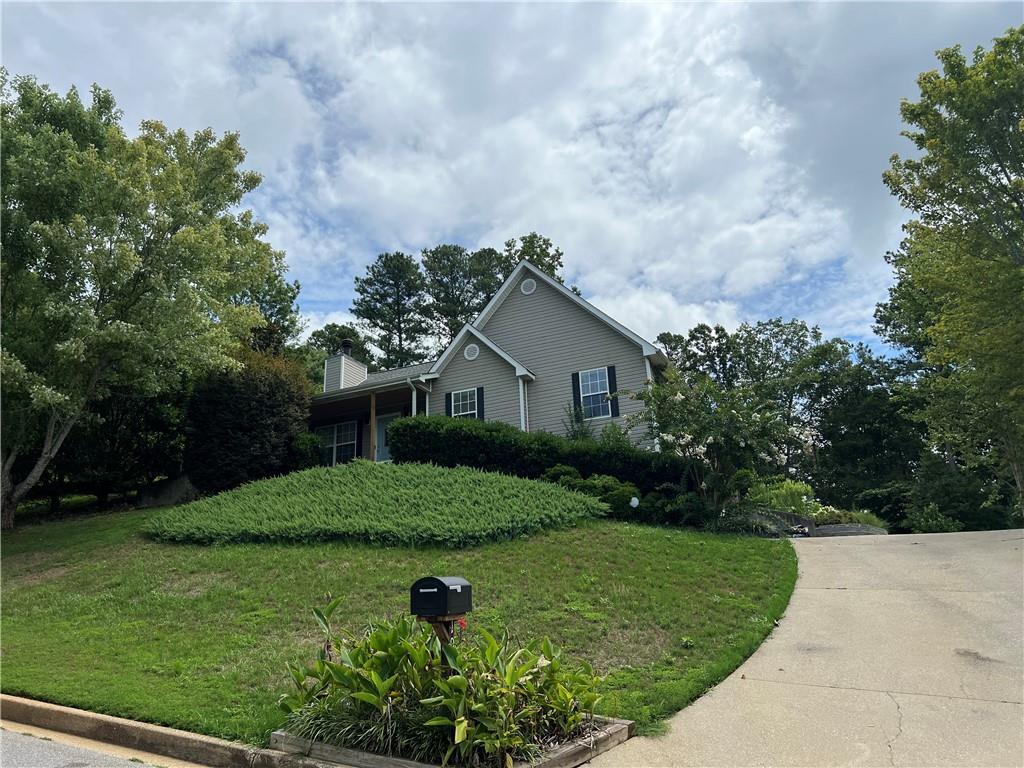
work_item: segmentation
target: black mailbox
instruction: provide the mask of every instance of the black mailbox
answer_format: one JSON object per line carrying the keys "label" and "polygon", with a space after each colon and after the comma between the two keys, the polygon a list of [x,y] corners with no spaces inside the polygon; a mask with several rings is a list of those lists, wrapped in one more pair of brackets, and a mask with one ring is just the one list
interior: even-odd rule
{"label": "black mailbox", "polygon": [[470,583],[465,578],[449,576],[422,578],[414,582],[410,590],[410,613],[423,617],[439,617],[465,614],[472,610],[472,595]]}

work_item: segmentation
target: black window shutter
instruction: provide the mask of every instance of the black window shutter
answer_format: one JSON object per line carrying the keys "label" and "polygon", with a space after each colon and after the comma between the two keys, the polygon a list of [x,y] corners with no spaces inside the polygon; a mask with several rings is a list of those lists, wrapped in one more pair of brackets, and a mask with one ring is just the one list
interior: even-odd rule
{"label": "black window shutter", "polygon": [[452,392],[445,393],[445,415],[450,417],[452,414]]}
{"label": "black window shutter", "polygon": [[476,399],[477,417],[480,421],[485,419],[484,410],[484,387],[476,387]]}
{"label": "black window shutter", "polygon": [[355,454],[356,458],[362,458],[362,449],[363,439],[362,435],[363,429],[363,424],[360,420],[356,420],[356,433]]}
{"label": "black window shutter", "polygon": [[583,411],[580,390],[580,379],[579,372],[575,372],[571,374],[572,388],[572,399],[574,411],[574,415],[577,420],[582,419]]}
{"label": "black window shutter", "polygon": [[[610,393],[615,393],[617,389],[615,365],[611,365],[607,367],[607,374],[609,390]],[[619,416],[619,408],[618,397],[610,397],[610,406],[611,416],[615,417]]]}

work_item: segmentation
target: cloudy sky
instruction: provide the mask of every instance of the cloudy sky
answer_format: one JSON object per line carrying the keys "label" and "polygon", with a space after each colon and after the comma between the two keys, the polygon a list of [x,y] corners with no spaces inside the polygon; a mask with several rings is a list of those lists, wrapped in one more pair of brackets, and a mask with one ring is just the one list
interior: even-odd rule
{"label": "cloudy sky", "polygon": [[60,91],[97,82],[113,91],[131,129],[148,117],[191,130],[240,131],[250,166],[264,174],[264,185],[246,201],[270,227],[269,240],[287,252],[292,276],[302,281],[301,306],[311,328],[349,316],[353,279],[382,250],[416,251],[440,242],[497,246],[509,237],[536,229],[564,249],[567,275],[592,302],[648,337],[705,321],[728,325],[777,315],[805,317],[832,334],[871,341],[872,310],[891,280],[882,254],[897,244],[905,216],[880,181],[889,156],[910,146],[899,134],[898,101],[916,95],[915,76],[935,65],[934,50],[958,43],[970,50],[1024,20],[1020,3],[804,4],[361,4],[3,3],[2,62],[13,74],[31,73]]}

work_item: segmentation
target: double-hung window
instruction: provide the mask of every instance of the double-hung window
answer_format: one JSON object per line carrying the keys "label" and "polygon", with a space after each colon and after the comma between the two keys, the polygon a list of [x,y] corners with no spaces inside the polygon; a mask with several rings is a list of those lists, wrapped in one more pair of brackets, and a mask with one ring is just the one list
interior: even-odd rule
{"label": "double-hung window", "polygon": [[609,398],[609,380],[607,367],[579,371],[580,405],[584,419],[590,419],[611,416],[611,404]]}
{"label": "double-hung window", "polygon": [[357,423],[353,421],[321,427],[316,430],[321,442],[321,462],[329,467],[352,460],[356,456],[357,434]]}
{"label": "double-hung window", "polygon": [[451,415],[455,417],[474,418],[478,418],[477,401],[477,389],[467,389],[464,390],[452,392],[451,401]]}

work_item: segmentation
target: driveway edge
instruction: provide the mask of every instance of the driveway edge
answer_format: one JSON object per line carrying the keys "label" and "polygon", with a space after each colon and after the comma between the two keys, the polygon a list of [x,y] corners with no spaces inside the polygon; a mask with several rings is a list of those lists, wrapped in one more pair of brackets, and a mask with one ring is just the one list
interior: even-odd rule
{"label": "driveway edge", "polygon": [[215,768],[332,768],[336,765],[268,749],[260,748],[185,731],[87,711],[6,694],[0,694],[0,711],[4,720],[65,733],[89,739],[201,764]]}

